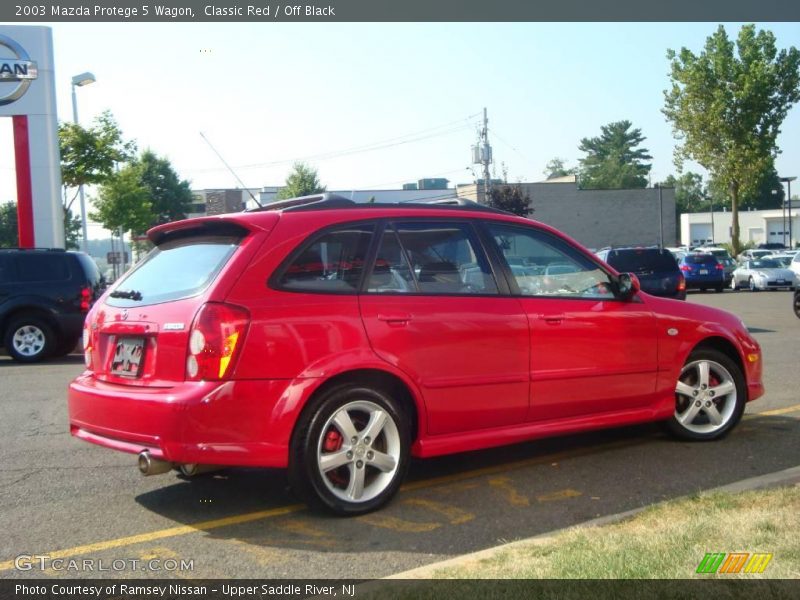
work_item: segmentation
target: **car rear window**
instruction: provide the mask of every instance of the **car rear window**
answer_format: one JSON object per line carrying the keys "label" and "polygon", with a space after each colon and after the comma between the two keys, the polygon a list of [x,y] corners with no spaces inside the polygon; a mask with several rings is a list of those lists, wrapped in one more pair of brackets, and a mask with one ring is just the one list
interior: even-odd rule
{"label": "car rear window", "polygon": [[703,254],[687,255],[684,260],[688,264],[710,264],[718,262],[712,254],[701,253]]}
{"label": "car rear window", "polygon": [[[143,262],[116,284],[107,301],[109,305],[120,307],[140,306],[177,300],[197,295],[207,288],[238,247],[241,237],[226,235],[206,235],[186,237],[163,243],[152,251]],[[140,299],[113,296],[123,294],[136,294]]]}
{"label": "car rear window", "polygon": [[20,282],[56,282],[69,280],[71,276],[67,255],[51,253],[31,254],[20,253],[16,258],[16,280]]}
{"label": "car rear window", "polygon": [[638,272],[644,270],[651,270],[660,272],[677,270],[677,264],[674,258],[670,252],[666,250],[652,249],[645,249],[617,250],[613,250],[609,253],[607,262],[619,272]]}

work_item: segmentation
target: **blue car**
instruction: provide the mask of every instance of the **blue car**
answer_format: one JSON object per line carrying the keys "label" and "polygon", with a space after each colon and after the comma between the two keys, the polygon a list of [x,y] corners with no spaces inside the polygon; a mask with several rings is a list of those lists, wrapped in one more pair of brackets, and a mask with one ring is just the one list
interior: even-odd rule
{"label": "blue car", "polygon": [[702,291],[712,288],[718,292],[722,292],[726,283],[726,279],[724,265],[719,262],[715,256],[709,253],[700,252],[696,252],[685,255],[679,263],[679,267],[685,278],[687,289],[699,289]]}

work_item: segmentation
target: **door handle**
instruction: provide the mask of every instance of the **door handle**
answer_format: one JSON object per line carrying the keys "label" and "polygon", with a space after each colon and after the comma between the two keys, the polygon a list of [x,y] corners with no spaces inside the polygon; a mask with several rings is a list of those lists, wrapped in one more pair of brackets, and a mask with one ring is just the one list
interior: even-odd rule
{"label": "door handle", "polygon": [[383,321],[390,325],[404,325],[408,323],[412,318],[410,314],[404,313],[397,313],[395,314],[378,314],[376,318],[380,321]]}
{"label": "door handle", "polygon": [[540,314],[539,318],[549,325],[558,325],[562,323],[565,318],[565,314]]}

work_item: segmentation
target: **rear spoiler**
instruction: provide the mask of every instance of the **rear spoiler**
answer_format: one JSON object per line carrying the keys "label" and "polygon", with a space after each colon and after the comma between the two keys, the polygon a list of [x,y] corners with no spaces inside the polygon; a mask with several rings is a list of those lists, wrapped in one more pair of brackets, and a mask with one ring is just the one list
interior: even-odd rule
{"label": "rear spoiler", "polygon": [[158,246],[168,241],[188,237],[207,235],[225,235],[243,237],[252,232],[272,229],[279,216],[275,213],[266,213],[257,219],[251,218],[241,218],[241,213],[195,218],[167,223],[151,228],[147,233],[147,237],[154,245]]}

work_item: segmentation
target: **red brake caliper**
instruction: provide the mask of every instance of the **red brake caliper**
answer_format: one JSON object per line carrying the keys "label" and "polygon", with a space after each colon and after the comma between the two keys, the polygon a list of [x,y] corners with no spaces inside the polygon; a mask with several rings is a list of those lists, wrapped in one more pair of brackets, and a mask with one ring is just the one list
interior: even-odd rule
{"label": "red brake caliper", "polygon": [[325,436],[325,440],[323,444],[323,450],[326,452],[334,452],[340,449],[342,444],[343,439],[341,435],[338,431],[334,430],[330,430]]}

